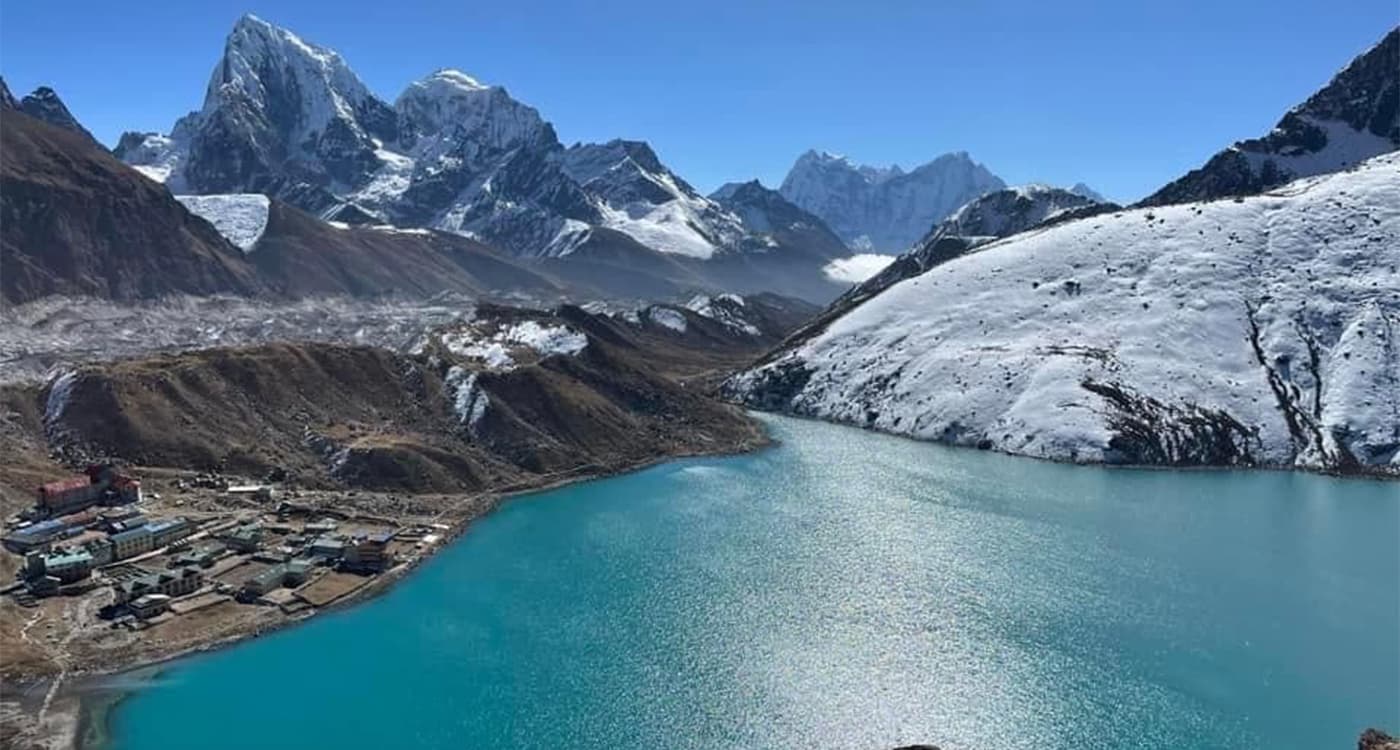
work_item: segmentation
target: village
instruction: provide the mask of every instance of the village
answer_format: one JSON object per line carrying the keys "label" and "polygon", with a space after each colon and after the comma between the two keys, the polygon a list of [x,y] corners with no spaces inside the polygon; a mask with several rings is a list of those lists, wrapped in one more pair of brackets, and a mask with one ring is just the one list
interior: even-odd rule
{"label": "village", "polygon": [[33,506],[7,520],[2,542],[6,552],[21,557],[14,580],[0,585],[0,592],[22,608],[41,610],[49,600],[81,601],[90,622],[68,622],[69,631],[90,631],[95,627],[161,636],[167,628],[178,642],[179,621],[205,613],[205,619],[237,620],[245,607],[264,610],[254,620],[265,622],[268,609],[287,616],[303,615],[355,594],[387,574],[414,564],[440,542],[451,526],[425,517],[389,518],[296,502],[302,493],[286,498],[274,484],[237,483],[211,476],[172,479],[166,482],[174,499],[143,490],[142,482],[108,464],[89,465],[84,474],[38,486]]}

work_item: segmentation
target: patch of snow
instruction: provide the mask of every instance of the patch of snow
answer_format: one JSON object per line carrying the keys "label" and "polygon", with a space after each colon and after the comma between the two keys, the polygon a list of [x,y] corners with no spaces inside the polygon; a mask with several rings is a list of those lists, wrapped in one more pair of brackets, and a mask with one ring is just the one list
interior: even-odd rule
{"label": "patch of snow", "polygon": [[77,373],[73,370],[63,370],[53,377],[49,386],[49,391],[45,404],[45,412],[44,421],[46,426],[52,427],[58,424],[65,414],[70,403],[73,389],[77,379]]}
{"label": "patch of snow", "polygon": [[746,306],[745,300],[740,296],[732,294],[722,294],[716,297],[705,295],[697,295],[686,304],[686,308],[703,317],[711,319],[736,330],[755,336],[760,335],[760,330],[742,316],[741,310]]}
{"label": "patch of snow", "polygon": [[529,346],[542,356],[557,355],[578,355],[587,345],[587,336],[564,325],[544,326],[533,320],[527,320],[510,327],[504,333],[504,341]]}
{"label": "patch of snow", "polygon": [[565,219],[561,227],[542,254],[547,257],[562,257],[570,254],[591,236],[592,227],[588,224],[574,219]]}
{"label": "patch of snow", "polygon": [[717,250],[715,244],[698,230],[692,208],[681,201],[675,200],[658,205],[638,202],[617,209],[606,204],[600,207],[603,217],[602,225],[624,233],[641,243],[657,251],[703,259],[712,258]]}
{"label": "patch of snow", "polygon": [[654,323],[678,333],[684,334],[688,327],[685,316],[680,312],[672,308],[657,306],[646,309],[646,317]]}
{"label": "patch of snow", "polygon": [[840,258],[833,260],[822,268],[824,274],[833,281],[851,283],[861,283],[876,275],[892,262],[897,256],[868,253],[861,253],[845,258]]}
{"label": "patch of snow", "polygon": [[1322,120],[1300,114],[1301,119],[1323,130],[1326,135],[1326,143],[1319,151],[1307,151],[1300,148],[1292,153],[1263,153],[1236,148],[1246,159],[1255,174],[1259,174],[1267,162],[1272,162],[1294,178],[1300,178],[1328,173],[1352,167],[1374,156],[1395,150],[1395,145],[1387,138],[1352,128],[1347,122]]}
{"label": "patch of snow", "polygon": [[267,196],[259,194],[228,194],[224,195],[179,195],[175,196],[188,210],[210,222],[223,236],[246,253],[251,252],[266,228],[269,214],[270,202]]}
{"label": "patch of snow", "polygon": [[373,230],[390,234],[430,236],[432,231],[424,228],[404,227],[398,227],[393,225],[383,224],[370,226]]}
{"label": "patch of snow", "polygon": [[473,432],[485,414],[490,402],[488,395],[477,386],[478,374],[454,365],[449,369],[445,378],[445,383],[452,393],[454,411],[460,423]]}
{"label": "patch of snow", "polygon": [[381,165],[362,188],[352,194],[352,202],[374,209],[382,209],[400,198],[412,184],[415,162],[413,158],[381,148],[376,150],[375,154]]}
{"label": "patch of snow", "polygon": [[442,334],[440,339],[444,347],[454,354],[480,360],[495,369],[510,369],[517,365],[511,351],[521,347],[532,349],[540,358],[555,355],[575,356],[587,347],[587,336],[565,325],[543,325],[533,320],[528,320],[500,328],[488,335],[472,327]]}

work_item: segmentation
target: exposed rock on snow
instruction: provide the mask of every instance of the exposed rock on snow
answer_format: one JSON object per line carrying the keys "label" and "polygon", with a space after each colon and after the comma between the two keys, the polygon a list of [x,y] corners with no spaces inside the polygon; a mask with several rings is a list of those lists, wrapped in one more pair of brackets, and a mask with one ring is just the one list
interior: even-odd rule
{"label": "exposed rock on snow", "polygon": [[774,247],[793,248],[820,259],[837,258],[849,255],[849,250],[842,241],[820,218],[790,202],[777,191],[769,189],[756,180],[743,183],[727,183],[711,194],[710,198],[738,216],[759,242],[752,249],[760,253]]}
{"label": "exposed rock on snow", "polygon": [[880,291],[728,383],[732,393],[752,405],[858,424],[917,437],[1063,460],[1166,464],[1289,465],[1335,470],[1400,471],[1400,347],[1400,155],[1374,158],[1353,171],[1306,179],[1253,198],[1118,212],[1035,230],[990,243]]}
{"label": "exposed rock on snow", "polygon": [[708,259],[718,253],[737,250],[745,236],[745,230],[738,217],[698,193],[688,184],[664,166],[648,144],[637,141],[614,140],[604,144],[577,144],[562,153],[561,162],[565,172],[599,200],[603,225],[625,233],[647,246],[660,251]]}
{"label": "exposed rock on snow", "polygon": [[822,152],[808,151],[796,161],[778,191],[789,201],[819,217],[852,249],[885,252],[902,252],[908,249],[938,222],[973,198],[1005,186],[1002,181],[963,152],[946,154],[909,172],[895,166],[884,169],[855,164],[846,158]]}
{"label": "exposed rock on snow", "polygon": [[1171,183],[1142,201],[1141,205],[1160,205],[1253,194],[1299,178],[1345,169],[1371,157],[1400,148],[1400,28],[1396,28],[1372,48],[1355,59],[1320,90],[1283,116],[1272,132],[1263,137],[1241,141],[1212,157],[1206,164]]}
{"label": "exposed rock on snow", "polygon": [[[934,228],[930,237],[954,236],[973,237],[1005,237],[1031,228],[1068,211],[1093,205],[1100,202],[1071,191],[1040,184],[1013,187],[988,193],[965,204]],[[930,240],[926,237],[921,244]]]}
{"label": "exposed rock on snow", "polygon": [[760,329],[746,318],[746,302],[742,296],[731,294],[723,294],[717,296],[697,295],[687,303],[686,308],[701,316],[718,322],[733,329],[752,336],[760,335]]}
{"label": "exposed rock on snow", "polygon": [[267,196],[259,194],[231,194],[233,195],[175,196],[187,209],[208,221],[227,239],[246,253],[251,251],[267,227],[271,200]]}
{"label": "exposed rock on snow", "polygon": [[687,331],[688,325],[684,314],[673,308],[661,306],[653,306],[646,309],[646,318],[657,325],[683,335]]}

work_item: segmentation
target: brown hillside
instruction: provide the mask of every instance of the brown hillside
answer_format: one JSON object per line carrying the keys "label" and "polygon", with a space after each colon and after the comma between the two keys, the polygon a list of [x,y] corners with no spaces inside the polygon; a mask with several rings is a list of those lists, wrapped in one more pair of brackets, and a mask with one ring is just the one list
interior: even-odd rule
{"label": "brown hillside", "polygon": [[186,211],[165,189],[136,172],[81,135],[44,123],[15,110],[0,109],[0,297],[6,303],[20,303],[51,294],[91,295],[128,300],[181,292],[196,294],[228,293],[249,294],[262,289],[251,264],[208,223]]}

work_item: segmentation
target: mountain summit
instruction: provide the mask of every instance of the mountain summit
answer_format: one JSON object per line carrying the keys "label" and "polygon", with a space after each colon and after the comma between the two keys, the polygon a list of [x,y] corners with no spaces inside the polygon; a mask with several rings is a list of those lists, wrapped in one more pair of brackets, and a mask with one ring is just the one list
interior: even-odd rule
{"label": "mountain summit", "polygon": [[987,192],[1005,187],[1004,182],[964,152],[948,153],[907,172],[896,165],[884,168],[856,164],[844,157],[813,150],[800,155],[778,190],[787,200],[824,220],[847,244],[855,248],[899,253],[909,248],[941,220],[967,202]]}
{"label": "mountain summit", "polygon": [[615,230],[655,252],[701,259],[744,251],[761,245],[737,216],[700,194],[665,166],[646,142],[622,140],[564,148],[551,125],[534,108],[515,99],[503,87],[486,84],[462,71],[444,68],[408,85],[392,105],[374,96],[337,53],[304,40],[293,33],[248,14],[236,23],[214,70],[201,109],[179,120],[170,135],[126,133],[116,151],[119,157],[179,193],[264,193],[331,220],[435,228],[479,239],[521,256],[568,256],[595,239],[596,229]]}
{"label": "mountain summit", "polygon": [[1373,156],[1400,148],[1400,27],[1393,29],[1376,45],[1352,61],[1323,88],[1285,114],[1271,132],[1263,137],[1243,140],[1214,155],[1206,164],[1165,186],[1139,204],[1150,206],[1255,194],[1297,179],[1351,167]]}

